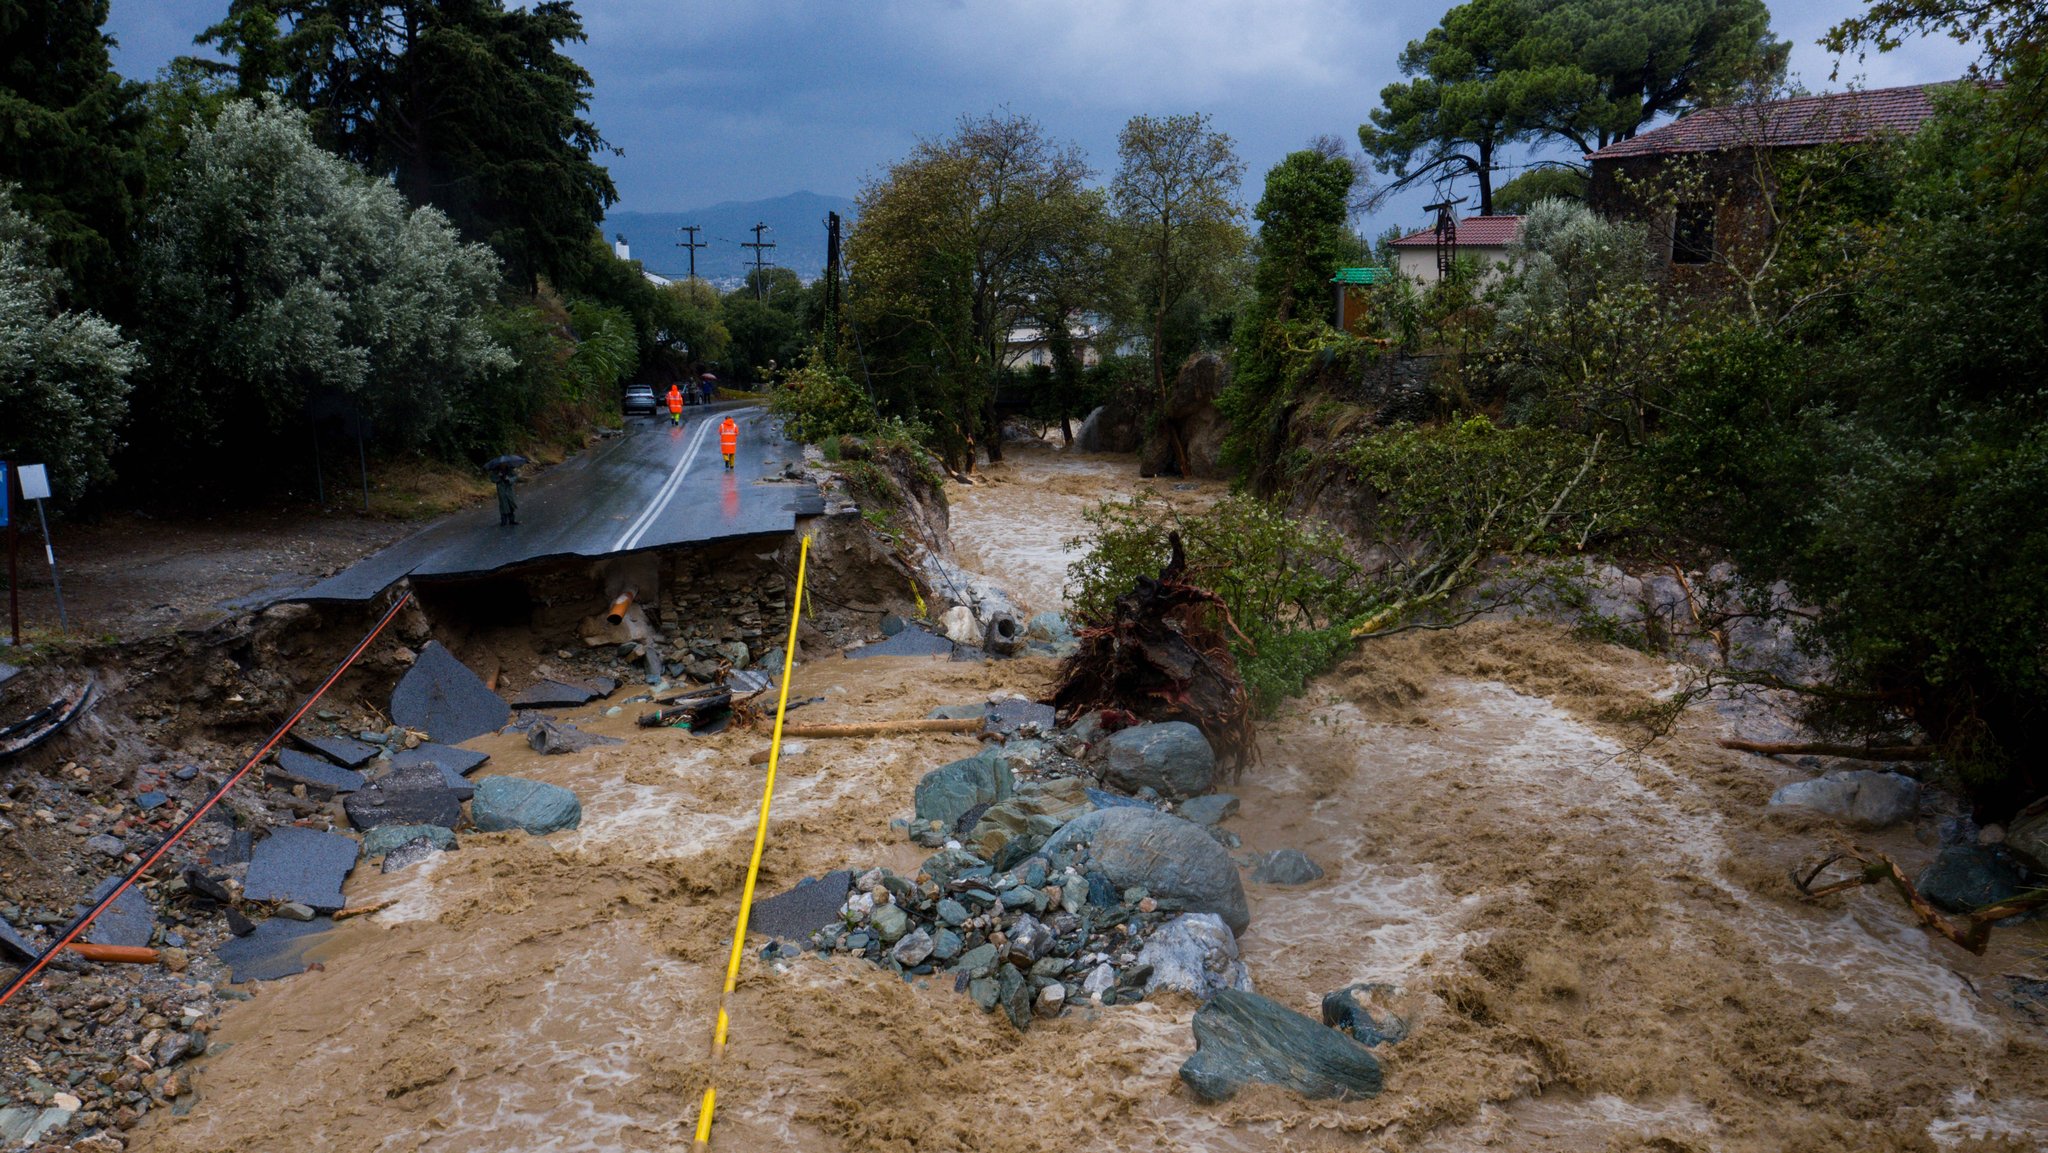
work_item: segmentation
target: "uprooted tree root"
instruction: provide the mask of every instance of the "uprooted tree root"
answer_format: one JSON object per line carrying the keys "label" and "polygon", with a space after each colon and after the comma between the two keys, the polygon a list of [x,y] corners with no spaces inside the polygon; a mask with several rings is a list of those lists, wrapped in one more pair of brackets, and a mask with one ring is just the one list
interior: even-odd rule
{"label": "uprooted tree root", "polygon": [[1132,591],[1115,600],[1111,622],[1079,632],[1080,649],[1065,661],[1050,702],[1065,719],[1098,709],[1122,710],[1150,723],[1180,719],[1202,730],[1227,772],[1235,773],[1258,755],[1250,699],[1223,630],[1243,637],[1219,595],[1184,582],[1185,558],[1179,533],[1170,534],[1171,560],[1157,579],[1140,577]]}
{"label": "uprooted tree root", "polygon": [[[1830,854],[1804,872],[1793,870],[1792,882],[1804,896],[1815,899],[1853,888],[1889,881],[1923,922],[1938,934],[1972,953],[1981,955],[1986,948],[1992,924],[2048,904],[2048,891],[2039,891],[1968,914],[1960,923],[1941,914],[1914,885],[1895,861],[1882,852],[1868,857],[1847,853]],[[1860,866],[1860,874],[1815,888],[1814,883],[1830,866],[1847,861]]]}

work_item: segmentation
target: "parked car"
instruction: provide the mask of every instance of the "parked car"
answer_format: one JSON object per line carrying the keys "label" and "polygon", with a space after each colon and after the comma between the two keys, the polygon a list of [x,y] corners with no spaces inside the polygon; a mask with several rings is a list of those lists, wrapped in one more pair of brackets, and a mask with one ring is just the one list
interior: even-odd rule
{"label": "parked car", "polygon": [[625,387],[621,403],[622,412],[627,415],[639,414],[646,415],[654,415],[658,410],[657,400],[652,386],[647,384],[630,384]]}

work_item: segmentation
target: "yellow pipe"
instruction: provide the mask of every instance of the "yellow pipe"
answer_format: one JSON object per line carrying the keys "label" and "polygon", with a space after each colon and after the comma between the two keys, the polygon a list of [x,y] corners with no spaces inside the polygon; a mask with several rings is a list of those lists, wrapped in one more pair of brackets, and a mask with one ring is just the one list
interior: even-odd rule
{"label": "yellow pipe", "polygon": [[734,990],[745,949],[746,933],[767,831],[778,764],[804,595],[809,536],[801,538],[799,565],[769,759],[752,851],[742,893],[742,899],[724,983],[720,995],[712,1046],[710,1080],[701,1103],[693,1147],[699,1153],[708,1149],[715,1108],[717,1076],[727,1037],[729,1021],[727,1009],[728,998]]}

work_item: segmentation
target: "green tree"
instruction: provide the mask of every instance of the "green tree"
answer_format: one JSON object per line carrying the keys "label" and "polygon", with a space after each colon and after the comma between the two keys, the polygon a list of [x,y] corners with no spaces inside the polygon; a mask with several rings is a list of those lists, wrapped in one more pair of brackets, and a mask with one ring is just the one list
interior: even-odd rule
{"label": "green tree", "polygon": [[68,502],[113,478],[112,458],[119,445],[118,431],[126,412],[130,375],[142,363],[137,346],[97,314],[64,310],[58,302],[62,274],[47,261],[47,233],[12,203],[12,191],[0,185],[0,411],[7,415],[0,433],[0,459],[47,464],[54,494]]}
{"label": "green tree", "polygon": [[1129,296],[1146,319],[1154,398],[1165,395],[1170,319],[1187,305],[1220,295],[1245,254],[1245,236],[1237,223],[1241,210],[1235,198],[1243,172],[1229,135],[1213,130],[1206,114],[1181,114],[1162,117],[1134,116],[1119,135],[1119,165],[1111,190],[1128,256],[1125,262]]}
{"label": "green tree", "polygon": [[1538,203],[1547,200],[1584,201],[1588,176],[1580,170],[1561,166],[1544,166],[1526,171],[1495,190],[1494,205],[1508,215],[1524,215]]}
{"label": "green tree", "polygon": [[1078,327],[1086,339],[1101,344],[1100,318],[1109,308],[1112,293],[1113,233],[1106,195],[1100,188],[1060,191],[1041,205],[1045,227],[1039,250],[1020,267],[1025,319],[1044,334],[1051,363],[1034,399],[1035,414],[1059,421],[1065,443],[1073,444],[1072,419],[1088,410],[1094,398],[1087,380],[1082,349],[1074,336]]}
{"label": "green tree", "polygon": [[482,375],[507,367],[509,356],[492,338],[484,320],[500,279],[499,265],[486,247],[464,242],[437,209],[410,207],[388,182],[365,174],[313,142],[304,114],[271,102],[236,101],[188,138],[184,161],[154,209],[142,263],[142,296],[151,369],[139,409],[152,433],[145,448],[155,455],[186,458],[196,451],[233,447],[232,469],[245,471],[250,459],[292,454],[276,437],[299,421],[310,399],[324,393],[340,394],[375,423],[380,440],[395,446],[425,445],[468,399],[468,391]]}
{"label": "green tree", "polygon": [[930,426],[949,467],[970,466],[977,446],[999,461],[1002,445],[993,402],[1009,331],[1030,312],[1030,270],[1061,236],[1061,222],[1091,173],[1077,148],[1054,141],[1029,117],[1004,112],[963,118],[949,137],[920,142],[911,155],[861,192],[859,221],[846,245],[850,282],[847,311],[862,341],[869,372],[887,409]]}
{"label": "green tree", "polygon": [[231,0],[227,17],[201,36],[232,60],[242,94],[274,92],[311,114],[319,141],[371,171],[389,175],[411,202],[439,207],[466,238],[490,243],[515,279],[530,286],[542,275],[561,278],[594,258],[586,237],[617,197],[611,179],[595,158],[608,147],[586,113],[592,79],[561,47],[584,40],[582,21],[569,0],[550,0],[510,10],[498,0]]}
{"label": "green tree", "polygon": [[14,185],[13,203],[37,222],[47,235],[49,257],[63,275],[53,289],[64,299],[76,298],[104,311],[126,303],[121,278],[132,249],[133,222],[145,187],[139,137],[145,118],[141,85],[125,81],[111,70],[108,39],[100,30],[110,10],[108,0],[0,0],[0,145],[0,183]]}
{"label": "green tree", "polygon": [[1293,152],[1267,173],[1263,195],[1253,213],[1260,223],[1252,300],[1239,316],[1233,339],[1232,377],[1218,404],[1233,425],[1225,456],[1241,473],[1254,470],[1261,458],[1270,461],[1278,455],[1271,450],[1285,429],[1276,418],[1284,409],[1292,391],[1283,386],[1283,354],[1294,326],[1327,327],[1335,317],[1332,277],[1345,260],[1358,256],[1359,242],[1347,227],[1351,190],[1358,176],[1353,164],[1331,141],[1326,146]]}
{"label": "green tree", "polygon": [[1359,130],[1361,143],[1383,171],[1396,175],[1395,188],[1440,176],[1472,176],[1478,185],[1480,214],[1496,211],[1493,176],[1501,149],[1516,143],[1548,139],[1566,143],[1583,153],[1628,137],[1655,119],[1726,96],[1740,86],[1771,81],[1782,73],[1789,46],[1772,36],[1764,0],[1471,0],[1448,11],[1439,26],[1403,49],[1400,70],[1414,79],[1383,88],[1380,106]]}
{"label": "green tree", "polygon": [[1773,83],[1782,75],[1791,45],[1772,34],[1764,0],[1553,0],[1538,6],[1513,56],[1528,98],[1520,116],[1532,131],[1586,153],[1631,136],[1657,118],[1724,101],[1742,88]]}
{"label": "green tree", "polygon": [[1471,175],[1478,184],[1480,215],[1493,214],[1492,176],[1500,149],[1527,136],[1525,78],[1516,72],[1516,51],[1528,29],[1531,6],[1522,0],[1477,0],[1448,10],[1439,27],[1407,45],[1398,59],[1402,74],[1414,78],[1383,87],[1380,106],[1358,130],[1361,146],[1375,159],[1379,169],[1396,177],[1392,189],[1439,176]]}

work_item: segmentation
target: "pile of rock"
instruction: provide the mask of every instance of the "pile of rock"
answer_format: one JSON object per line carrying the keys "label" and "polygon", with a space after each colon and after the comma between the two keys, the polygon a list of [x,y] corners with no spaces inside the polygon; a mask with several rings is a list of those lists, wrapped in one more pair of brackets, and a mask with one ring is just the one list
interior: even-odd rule
{"label": "pile of rock", "polygon": [[[1252,989],[1235,941],[1250,919],[1242,883],[1226,846],[1235,840],[1214,825],[1235,810],[1235,798],[1210,794],[1216,759],[1197,729],[1175,721],[1108,732],[1104,717],[1094,714],[1060,730],[1049,707],[1015,698],[933,710],[938,717],[984,717],[991,743],[983,752],[929,771],[916,786],[914,818],[899,823],[912,838],[937,850],[909,877],[881,868],[833,876],[845,900],[821,905],[813,889],[807,906],[824,914],[772,950],[855,954],[907,977],[945,976],[987,1010],[1000,1007],[1018,1028],[1077,1003],[1116,1005],[1174,990],[1204,1000],[1225,989]],[[1198,821],[1166,810],[1175,804]]]}

